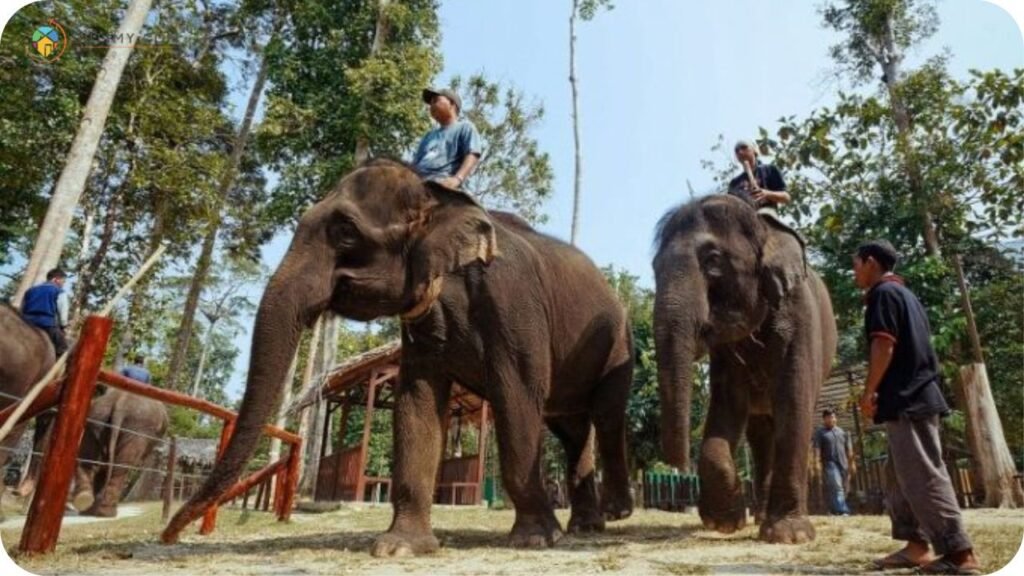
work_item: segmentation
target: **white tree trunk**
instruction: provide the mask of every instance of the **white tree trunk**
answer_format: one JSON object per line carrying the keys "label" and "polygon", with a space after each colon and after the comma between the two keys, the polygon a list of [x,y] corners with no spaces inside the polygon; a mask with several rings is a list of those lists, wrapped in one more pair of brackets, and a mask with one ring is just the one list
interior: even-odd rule
{"label": "white tree trunk", "polygon": [[[293,394],[292,392],[299,355],[299,349],[297,347],[283,385],[284,389],[282,402],[275,421],[275,426],[280,429],[285,429],[287,422],[287,411],[291,403]],[[268,453],[268,463],[276,462],[280,458],[282,441],[278,438],[272,437],[270,441]]]}
{"label": "white tree trunk", "polygon": [[[122,74],[132,50],[122,46],[108,48],[87,103],[66,163],[58,179],[44,220],[38,234],[28,266],[12,300],[15,306],[20,306],[23,295],[28,288],[45,279],[46,272],[58,265],[72,219],[90,173],[100,138]],[[136,38],[152,5],[152,0],[131,0],[117,32],[119,38]]]}
{"label": "white tree trunk", "polygon": [[[369,55],[369,59],[374,58],[380,51],[386,42],[388,31],[387,8],[391,0],[378,0],[378,14],[374,36]],[[369,159],[370,155],[370,148],[369,137],[362,135],[357,138],[355,154],[355,164],[358,165]]]}
{"label": "white tree trunk", "polygon": [[579,217],[581,194],[582,168],[582,153],[581,149],[578,82],[576,70],[576,58],[575,54],[576,36],[575,25],[579,6],[578,0],[573,0],[572,13],[569,20],[570,40],[570,64],[569,79],[571,87],[574,142],[574,157],[575,161],[574,180],[573,208],[570,239],[571,245],[576,245],[579,227]]}
{"label": "white tree trunk", "polygon": [[213,342],[215,323],[217,322],[212,322],[208,327],[206,341],[203,347],[193,384],[191,394],[194,397],[199,397],[199,391],[210,349],[212,348]]}
{"label": "white tree trunk", "polygon": [[[322,326],[326,321],[325,315],[321,315],[314,326],[309,344],[307,358],[303,374],[302,382],[298,397],[303,398],[311,386],[315,385],[314,372],[317,362],[321,339]],[[307,449],[303,457],[299,458],[299,487],[304,486],[308,453],[309,436],[311,420],[311,415],[315,412],[307,408],[299,416],[299,426],[298,433]]]}
{"label": "white tree trunk", "polygon": [[1015,479],[1016,470],[1013,460],[1006,443],[1004,433],[990,388],[985,364],[976,363],[961,367],[960,373],[963,384],[965,406],[970,424],[967,430],[974,455],[979,462],[984,486],[987,506],[1003,508],[1017,508],[1024,504],[1024,494]]}

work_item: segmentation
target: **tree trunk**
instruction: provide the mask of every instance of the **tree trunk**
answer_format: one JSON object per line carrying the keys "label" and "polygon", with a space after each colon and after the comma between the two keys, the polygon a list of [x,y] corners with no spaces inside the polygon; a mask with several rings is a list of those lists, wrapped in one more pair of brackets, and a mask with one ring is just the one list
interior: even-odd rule
{"label": "tree trunk", "polygon": [[963,391],[964,408],[967,415],[967,430],[969,443],[985,487],[986,505],[1003,508],[1016,508],[1024,505],[1024,492],[1015,480],[1016,468],[1009,450],[991,391],[979,335],[960,258],[957,254],[952,260],[961,295],[961,303],[965,313],[973,363],[960,368]]}
{"label": "tree trunk", "polygon": [[582,166],[582,153],[581,149],[578,82],[576,70],[576,58],[575,54],[576,38],[576,30],[575,26],[579,8],[579,0],[573,0],[572,11],[569,21],[570,41],[569,45],[570,59],[569,81],[571,86],[574,145],[574,157],[575,161],[574,176],[573,208],[570,239],[571,245],[576,245],[578,235],[581,192]]}
{"label": "tree trunk", "polygon": [[[306,415],[308,419],[307,432],[307,465],[306,474],[303,479],[301,492],[314,496],[317,481],[322,445],[323,428],[326,424],[326,403],[317,395],[316,401]],[[336,365],[336,352],[342,318],[338,316],[328,313],[323,319],[321,346],[319,357],[317,376],[310,382],[309,387],[322,385],[324,377]]]}
{"label": "tree trunk", "polygon": [[[283,398],[275,422],[275,426],[282,430],[286,428],[287,420],[287,411],[292,401],[293,394],[292,392],[299,355],[299,347],[296,350],[289,368],[284,384]],[[271,437],[268,453],[268,464],[277,461],[280,457],[282,441],[279,438]]]}
{"label": "tree trunk", "polygon": [[[314,326],[310,340],[299,397],[303,398],[311,386],[315,385],[314,372],[318,357],[318,351],[320,347],[322,326],[326,320],[325,316],[321,314]],[[304,444],[308,449],[311,419],[314,412],[307,407],[304,412],[299,414],[299,427],[298,434],[303,440]],[[307,448],[305,457],[300,459],[300,469],[299,473],[300,481],[299,485],[304,487],[306,480],[306,466],[309,452]]]}
{"label": "tree trunk", "polygon": [[967,431],[974,457],[978,460],[984,486],[987,506],[1003,508],[1016,508],[1024,505],[1024,494],[1015,478],[1016,472],[1015,465],[1006,443],[1003,430],[990,389],[985,364],[976,363],[961,367],[960,372],[964,392],[965,410],[968,414],[969,425]]}
{"label": "tree trunk", "polygon": [[[12,301],[18,307],[27,288],[45,279],[46,272],[58,265],[75,209],[84,190],[103,129],[123,71],[133,50],[122,47],[113,47],[108,50],[94,84],[69,153],[67,162],[58,179],[45,218],[37,236],[29,263]],[[131,0],[117,32],[120,38],[137,36],[151,7],[152,0]]]}
{"label": "tree trunk", "polygon": [[[368,59],[372,59],[377,56],[387,41],[389,26],[387,15],[387,8],[391,0],[378,0],[378,13],[374,37],[370,50]],[[360,135],[357,139],[355,154],[355,164],[358,165],[369,159],[370,155],[370,148],[369,137],[366,135]]]}
{"label": "tree trunk", "polygon": [[192,386],[191,395],[194,397],[199,397],[199,392],[202,379],[204,375],[205,366],[211,349],[213,344],[214,331],[216,323],[216,319],[210,322],[207,331],[207,338],[202,350],[194,381]]}
{"label": "tree trunk", "polygon": [[268,68],[265,55],[261,62],[257,77],[251,91],[244,117],[234,141],[230,158],[218,184],[210,219],[200,255],[192,279],[169,363],[167,388],[177,390],[186,359],[189,343],[201,292],[205,285],[213,259],[213,254],[221,221],[221,211],[236,177],[247,142],[256,109],[267,79]]}

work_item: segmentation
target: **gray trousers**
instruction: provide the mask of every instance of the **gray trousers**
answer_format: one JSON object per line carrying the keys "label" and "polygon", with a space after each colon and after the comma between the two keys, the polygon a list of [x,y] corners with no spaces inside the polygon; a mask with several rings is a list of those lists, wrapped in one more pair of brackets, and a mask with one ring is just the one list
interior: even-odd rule
{"label": "gray trousers", "polygon": [[889,469],[887,490],[892,526],[892,536],[894,540],[929,542],[937,554],[943,555],[969,549],[972,545],[964,529],[954,489],[942,458],[939,434],[939,419],[938,415],[915,421],[902,413],[897,421],[886,422],[889,455],[887,465]]}

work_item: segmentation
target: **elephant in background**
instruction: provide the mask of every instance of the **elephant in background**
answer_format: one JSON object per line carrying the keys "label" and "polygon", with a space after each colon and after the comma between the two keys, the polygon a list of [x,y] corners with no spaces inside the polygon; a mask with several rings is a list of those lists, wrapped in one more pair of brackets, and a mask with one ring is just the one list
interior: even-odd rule
{"label": "elephant in background", "polygon": [[751,205],[727,194],[701,198],[668,212],[659,222],[653,266],[656,278],[655,333],[660,398],[662,406],[662,443],[667,460],[680,468],[689,468],[691,392],[694,362],[710,354],[710,401],[698,463],[701,487],[699,510],[704,526],[727,534],[745,526],[745,508],[735,460],[736,446],[744,432],[754,459],[756,500],[761,540],[784,543],[811,541],[816,534],[807,516],[807,461],[814,420],[814,407],[836,351],[837,334],[829,294],[819,276],[807,267],[802,239],[771,214],[759,214]]}
{"label": "elephant in background", "polygon": [[[377,556],[429,553],[439,548],[429,521],[442,445],[442,420],[453,380],[492,403],[504,485],[517,511],[509,542],[514,546],[551,546],[563,534],[545,492],[541,459],[543,427],[545,422],[566,448],[571,506],[570,530],[602,530],[605,520],[627,517],[632,511],[626,456],[625,409],[632,379],[631,331],[625,312],[603,275],[583,253],[562,242],[537,233],[521,217],[484,210],[470,195],[423,181],[403,163],[377,159],[364,164],[342,179],[335,189],[302,216],[288,251],[266,288],[257,312],[248,380],[232,439],[204,486],[169,522],[163,541],[170,541],[236,480],[255,449],[262,425],[276,412],[288,368],[302,331],[326,310],[361,322],[384,316],[402,316],[401,380],[395,392],[394,432],[393,521],[388,531],[376,539],[371,552]],[[593,424],[604,469],[603,493],[598,496],[587,438]]]}
{"label": "elephant in background", "polygon": [[[142,466],[158,441],[165,435],[169,425],[169,418],[166,408],[161,402],[107,387],[104,392],[92,400],[78,455],[79,461],[75,471],[75,480],[71,497],[72,505],[83,515],[113,517],[117,516],[117,507],[131,474],[131,468]],[[37,417],[34,445],[37,452],[45,451],[54,414],[46,413]],[[27,479],[18,487],[18,495],[28,497],[33,492],[40,473],[40,458],[35,458],[32,463]]]}

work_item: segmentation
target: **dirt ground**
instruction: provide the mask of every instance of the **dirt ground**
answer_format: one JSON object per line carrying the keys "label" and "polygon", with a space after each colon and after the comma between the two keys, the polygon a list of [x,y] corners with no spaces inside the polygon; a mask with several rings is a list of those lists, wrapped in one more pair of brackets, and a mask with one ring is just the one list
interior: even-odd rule
{"label": "dirt ground", "polygon": [[[814,517],[818,539],[805,545],[769,545],[756,541],[756,526],[727,537],[703,530],[697,515],[640,510],[627,520],[611,524],[604,534],[567,537],[551,550],[518,550],[505,547],[505,537],[513,522],[513,512],[472,508],[435,507],[432,521],[443,548],[436,554],[420,558],[375,559],[367,552],[375,535],[386,529],[390,521],[390,507],[346,508],[324,514],[294,514],[291,523],[279,523],[269,514],[222,508],[215,533],[205,538],[190,530],[179,545],[165,546],[156,542],[161,529],[159,504],[142,504],[142,513],[131,518],[64,526],[56,554],[43,557],[17,557],[16,550],[21,528],[0,529],[3,545],[21,567],[38,574],[160,575],[197,574],[208,576],[227,574],[283,575],[326,574],[450,574],[454,575],[575,574],[853,574],[870,572],[870,560],[894,549],[886,518],[870,516],[840,518]],[[1024,511],[972,510],[965,512],[967,528],[987,569],[993,572],[1007,564],[1021,547],[1024,530]],[[560,510],[559,517],[565,526],[569,512]]]}

